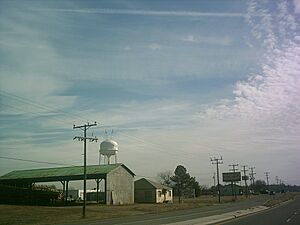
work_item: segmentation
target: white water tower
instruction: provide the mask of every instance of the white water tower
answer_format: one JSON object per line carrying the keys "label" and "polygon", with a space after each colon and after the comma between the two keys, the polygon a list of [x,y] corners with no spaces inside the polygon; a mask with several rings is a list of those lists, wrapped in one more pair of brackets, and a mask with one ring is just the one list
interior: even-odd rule
{"label": "white water tower", "polygon": [[107,139],[102,142],[101,141],[100,147],[99,154],[99,164],[101,164],[101,157],[102,159],[103,157],[103,162],[102,164],[110,164],[110,160],[111,156],[115,156],[115,164],[117,164],[117,160],[118,144],[117,142],[111,139]]}

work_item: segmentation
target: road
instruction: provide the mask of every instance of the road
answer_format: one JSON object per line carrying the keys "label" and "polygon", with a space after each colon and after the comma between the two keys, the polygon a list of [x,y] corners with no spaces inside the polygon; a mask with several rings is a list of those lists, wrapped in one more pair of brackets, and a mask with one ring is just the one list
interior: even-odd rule
{"label": "road", "polygon": [[300,196],[298,196],[292,201],[290,201],[279,206],[274,208],[269,209],[265,211],[255,214],[233,220],[228,222],[223,223],[219,223],[217,224],[232,225],[286,225],[299,225],[300,223]]}
{"label": "road", "polygon": [[[100,221],[96,221],[87,223],[84,224],[89,225],[156,225],[167,224],[194,219],[201,217],[206,217],[210,216],[238,210],[245,209],[263,204],[266,200],[270,198],[269,196],[261,196],[245,201],[210,206],[206,207],[183,210],[174,211],[156,214],[146,214],[142,215],[125,217]],[[76,223],[72,225],[77,225]]]}

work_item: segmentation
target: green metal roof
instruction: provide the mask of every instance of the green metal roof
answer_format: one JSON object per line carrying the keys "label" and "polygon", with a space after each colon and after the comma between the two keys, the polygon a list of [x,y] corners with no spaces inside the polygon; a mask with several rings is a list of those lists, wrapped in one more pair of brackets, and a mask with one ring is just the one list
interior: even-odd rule
{"label": "green metal roof", "polygon": [[[10,172],[0,177],[0,183],[6,181],[25,181],[27,180],[33,182],[53,181],[66,180],[78,180],[83,178],[83,166],[73,166],[69,167],[45,168],[40,169],[22,170],[18,170]],[[135,174],[123,164],[111,164],[109,165],[93,165],[87,166],[87,175],[88,179],[102,178],[115,169],[121,166],[127,170],[131,174],[134,176]]]}

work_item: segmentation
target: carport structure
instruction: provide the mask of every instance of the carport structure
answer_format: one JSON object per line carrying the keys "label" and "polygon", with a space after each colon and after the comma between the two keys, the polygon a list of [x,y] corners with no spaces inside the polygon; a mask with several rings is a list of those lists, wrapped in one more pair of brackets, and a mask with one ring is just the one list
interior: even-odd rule
{"label": "carport structure", "polygon": [[[135,175],[130,169],[123,164],[111,164],[109,165],[91,165],[87,166],[87,179],[95,179],[97,186],[97,193],[98,193],[100,181],[104,179],[105,183],[105,204],[130,204],[134,202],[134,194],[133,179]],[[33,183],[46,182],[61,182],[63,185],[64,196],[68,197],[68,186],[70,181],[83,180],[84,176],[83,174],[84,170],[83,166],[74,166],[70,167],[65,167],[49,168],[25,170],[18,170],[10,172],[0,177],[0,184],[5,185],[21,187],[32,187]]]}

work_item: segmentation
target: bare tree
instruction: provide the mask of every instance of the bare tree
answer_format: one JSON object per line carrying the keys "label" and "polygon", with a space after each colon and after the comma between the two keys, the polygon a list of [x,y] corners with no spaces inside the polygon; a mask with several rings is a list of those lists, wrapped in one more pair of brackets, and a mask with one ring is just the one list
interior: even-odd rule
{"label": "bare tree", "polygon": [[172,182],[171,178],[173,175],[171,171],[169,170],[165,171],[164,171],[157,174],[158,179],[160,183],[166,186],[171,187],[173,186],[173,182]]}

